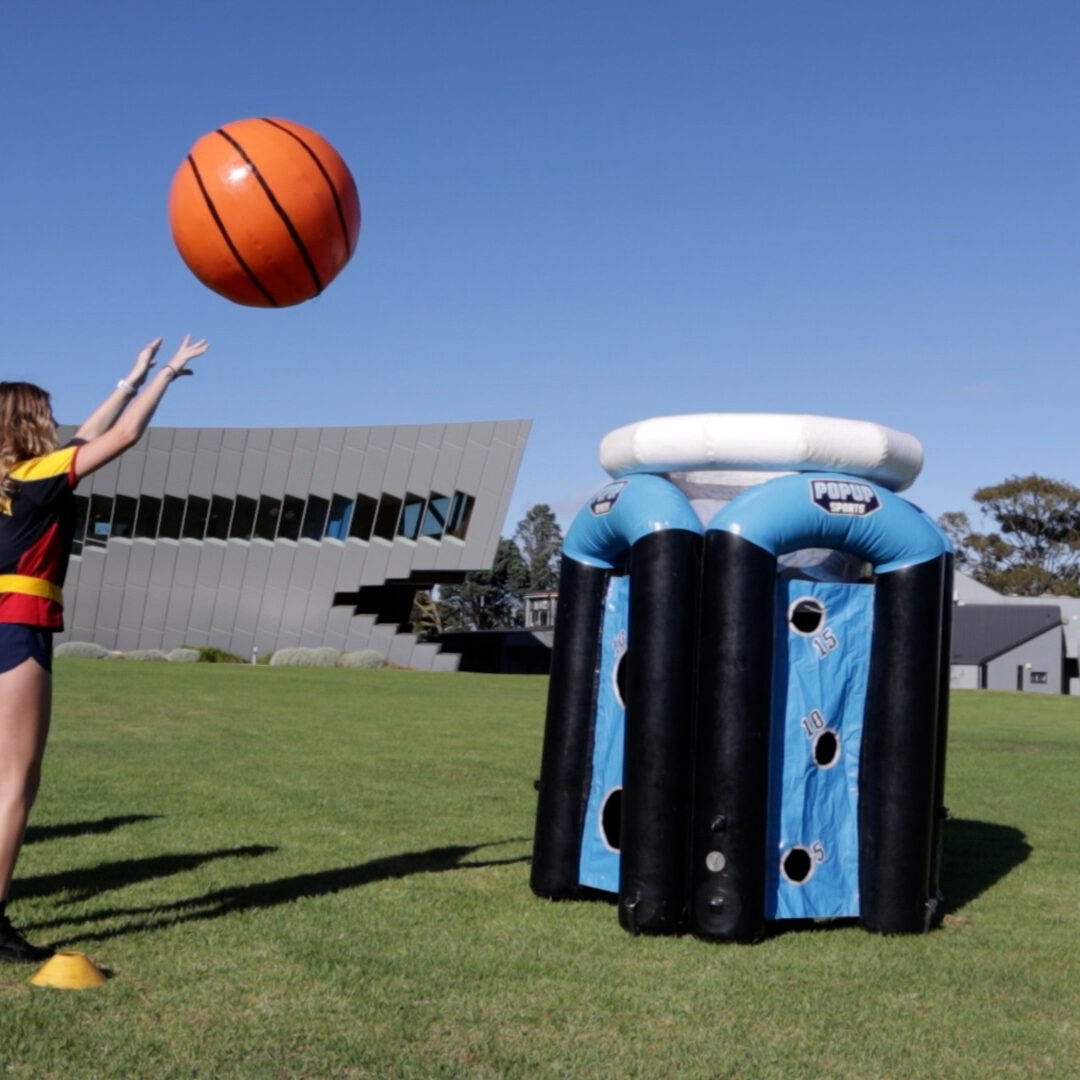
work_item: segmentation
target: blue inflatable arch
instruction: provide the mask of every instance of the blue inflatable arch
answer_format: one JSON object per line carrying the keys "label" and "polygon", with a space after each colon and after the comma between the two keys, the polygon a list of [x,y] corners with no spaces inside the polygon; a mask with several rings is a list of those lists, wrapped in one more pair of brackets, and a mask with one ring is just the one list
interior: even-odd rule
{"label": "blue inflatable arch", "polygon": [[639,474],[605,486],[575,520],[565,540],[538,804],[538,825],[533,857],[532,886],[538,894],[559,899],[582,895],[581,854],[593,771],[598,701],[618,695],[611,684],[598,689],[596,676],[601,663],[601,631],[608,592],[614,574],[632,577],[626,626],[634,660],[626,665],[624,787],[639,794],[634,800],[623,799],[618,828],[622,875],[648,882],[634,906],[623,906],[633,922],[638,904],[645,905],[650,928],[677,930],[685,924],[685,891],[677,884],[685,879],[690,808],[680,787],[669,782],[674,770],[684,777],[689,769],[694,701],[693,674],[702,525],[683,493],[661,477]]}
{"label": "blue inflatable arch", "polygon": [[[833,548],[869,562],[875,575],[857,781],[857,912],[864,927],[883,932],[914,932],[926,929],[935,907],[937,818],[944,764],[944,689],[947,684],[945,622],[952,590],[949,540],[918,509],[886,490],[859,479],[835,474],[802,474],[772,480],[737,497],[711,520],[704,542],[701,608],[699,714],[694,776],[691,927],[702,936],[743,940],[760,936],[765,922],[770,778],[776,627],[795,614],[776,610],[777,557],[806,547]],[[813,625],[800,633],[816,667],[829,664],[836,637],[815,641]],[[850,694],[854,675],[845,672],[847,683],[837,688],[840,699]],[[841,786],[850,778],[838,773],[828,779]],[[827,631],[826,611],[821,611],[820,631]]]}

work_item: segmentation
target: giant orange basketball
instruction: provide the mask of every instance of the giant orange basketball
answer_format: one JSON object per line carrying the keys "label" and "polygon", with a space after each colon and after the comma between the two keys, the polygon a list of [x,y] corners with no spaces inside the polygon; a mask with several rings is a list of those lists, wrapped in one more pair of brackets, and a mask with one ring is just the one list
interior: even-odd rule
{"label": "giant orange basketball", "polygon": [[282,308],[317,296],[343,268],[354,251],[359,234],[361,215],[356,185],[343,159],[325,139],[310,129],[282,119],[260,118],[232,122],[198,139],[174,176],[169,198],[169,219],[174,241],[185,263],[203,284],[238,304]]}

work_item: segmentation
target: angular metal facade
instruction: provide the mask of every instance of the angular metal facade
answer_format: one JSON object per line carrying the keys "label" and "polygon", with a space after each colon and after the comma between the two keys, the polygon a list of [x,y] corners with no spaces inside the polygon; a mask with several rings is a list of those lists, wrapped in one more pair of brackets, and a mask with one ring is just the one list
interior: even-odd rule
{"label": "angular metal facade", "polygon": [[[150,428],[134,449],[78,485],[80,524],[65,587],[65,640],[87,641],[122,650],[205,645],[247,656],[289,646],[331,646],[343,651],[373,648],[406,667],[443,670],[456,668],[460,657],[416,641],[406,625],[414,591],[491,567],[531,422],[512,421],[376,427],[225,429]],[[74,430],[61,429],[62,441]]]}

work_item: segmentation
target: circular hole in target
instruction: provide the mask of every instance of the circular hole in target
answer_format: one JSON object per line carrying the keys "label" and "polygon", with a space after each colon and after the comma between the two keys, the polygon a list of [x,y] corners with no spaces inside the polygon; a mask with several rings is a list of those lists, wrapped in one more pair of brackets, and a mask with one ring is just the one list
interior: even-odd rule
{"label": "circular hole in target", "polygon": [[813,875],[814,863],[811,853],[805,846],[794,846],[785,852],[781,858],[780,868],[783,878],[790,883],[796,885],[803,885]]}
{"label": "circular hole in target", "polygon": [[812,636],[817,633],[824,624],[826,613],[825,605],[819,600],[813,597],[801,597],[793,602],[790,606],[788,614],[788,622],[792,630],[801,635]]}
{"label": "circular hole in target", "polygon": [[605,796],[600,810],[600,825],[601,835],[605,845],[610,851],[619,852],[621,843],[621,818],[622,786],[611,789]]}
{"label": "circular hole in target", "polygon": [[831,729],[826,728],[815,737],[812,746],[812,754],[815,764],[822,769],[827,769],[836,764],[840,757],[840,740],[838,734]]}
{"label": "circular hole in target", "polygon": [[628,650],[624,650],[616,660],[613,678],[613,685],[615,696],[620,707],[625,708],[626,694],[627,664]]}

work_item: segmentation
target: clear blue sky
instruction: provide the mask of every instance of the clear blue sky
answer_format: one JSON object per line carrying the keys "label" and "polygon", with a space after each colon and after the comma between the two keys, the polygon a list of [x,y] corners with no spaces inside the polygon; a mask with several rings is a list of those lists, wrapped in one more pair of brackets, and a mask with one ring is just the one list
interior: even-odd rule
{"label": "clear blue sky", "polygon": [[[1076,457],[1080,380],[1080,4],[962,0],[892,4],[777,2],[401,2],[261,0],[39,2],[6,10],[0,53],[5,122],[0,190],[2,378],[30,378],[51,388],[60,420],[80,420],[116,381],[141,343],[163,333],[168,349],[187,331],[210,338],[213,351],[168,396],[155,421],[167,425],[358,425],[526,417],[535,421],[505,531],[536,501],[553,504],[566,525],[586,492],[603,482],[596,446],[607,430],[648,416],[697,411],[811,412],[873,420],[915,433],[926,445],[926,467],[909,496],[932,514],[967,508],[974,488],[1031,470],[1080,483]],[[179,259],[167,230],[166,199],[172,175],[197,137],[231,119],[281,115],[321,131],[350,163],[365,218],[356,257],[319,300],[280,312],[237,307],[200,286]]]}

